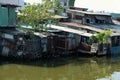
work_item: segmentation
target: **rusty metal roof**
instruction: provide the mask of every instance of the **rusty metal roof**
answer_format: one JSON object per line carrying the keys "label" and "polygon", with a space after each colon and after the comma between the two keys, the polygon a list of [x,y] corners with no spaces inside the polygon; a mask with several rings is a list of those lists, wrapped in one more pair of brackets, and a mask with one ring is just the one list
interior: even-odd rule
{"label": "rusty metal roof", "polygon": [[93,34],[85,32],[78,30],[73,29],[71,28],[60,26],[54,25],[50,25],[52,26],[48,26],[51,28],[63,31],[76,34],[83,36],[85,36],[89,37],[93,35]]}
{"label": "rusty metal roof", "polygon": [[[83,36],[91,37],[92,35],[96,35],[96,34],[84,32],[84,31],[71,28],[62,26],[53,25],[49,26],[54,29],[55,29],[67,32],[77,34]],[[81,26],[85,28],[86,26],[87,30],[89,28],[95,31],[100,32],[105,31],[102,29],[96,28],[91,26],[90,28],[90,26],[82,25]],[[120,33],[118,32],[114,33],[114,32],[110,35],[113,36],[120,36]],[[71,24],[71,23],[67,23],[70,24]],[[72,23],[72,24],[73,24],[74,23]]]}
{"label": "rusty metal roof", "polygon": [[71,22],[62,22],[59,24],[62,24],[68,26],[76,27],[84,29],[86,29],[98,32],[102,32],[104,30],[102,29],[91,26],[89,26],[77,23]]}

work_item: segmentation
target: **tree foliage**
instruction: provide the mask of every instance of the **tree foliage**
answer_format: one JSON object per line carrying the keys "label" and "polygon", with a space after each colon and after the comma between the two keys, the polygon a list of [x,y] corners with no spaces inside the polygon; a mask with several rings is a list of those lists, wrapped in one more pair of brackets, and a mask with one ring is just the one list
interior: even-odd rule
{"label": "tree foliage", "polygon": [[104,30],[104,31],[99,33],[94,36],[91,37],[94,42],[98,42],[100,44],[104,44],[108,43],[108,39],[110,36],[112,32],[113,31],[108,30]]}
{"label": "tree foliage", "polygon": [[60,6],[62,5],[59,0],[53,0],[53,9],[55,10],[55,14],[61,14],[58,12],[64,12],[64,7]]}
{"label": "tree foliage", "polygon": [[47,27],[44,26],[39,24],[48,24],[48,21],[54,19],[51,17],[55,15],[55,13],[53,12],[49,12],[49,10],[54,9],[52,10],[57,9],[58,9],[59,4],[58,1],[59,0],[54,0],[56,1],[55,4],[52,4],[55,2],[53,2],[50,0],[42,0],[44,1],[40,4],[34,4],[30,5],[32,4],[27,4],[25,8],[25,9],[22,10],[21,13],[23,15],[19,16],[21,24],[22,23],[24,23],[32,26],[32,28],[36,30],[41,29],[42,30]]}

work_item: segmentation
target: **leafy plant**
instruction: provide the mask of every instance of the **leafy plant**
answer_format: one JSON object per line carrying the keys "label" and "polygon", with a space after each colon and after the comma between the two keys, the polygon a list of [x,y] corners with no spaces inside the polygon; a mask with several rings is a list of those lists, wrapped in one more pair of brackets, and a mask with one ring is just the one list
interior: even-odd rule
{"label": "leafy plant", "polygon": [[104,44],[108,43],[108,39],[112,33],[112,31],[108,30],[104,30],[104,31],[97,34],[94,36],[94,34],[91,38],[93,42],[98,42],[100,44]]}
{"label": "leafy plant", "polygon": [[21,12],[21,15],[19,15],[20,23],[22,24],[26,24],[32,26],[32,28],[36,31],[40,30],[41,31],[46,30],[46,25],[49,24],[50,19],[51,21],[55,21],[54,20],[52,16],[56,15],[55,14],[54,12],[49,12],[49,10],[58,10],[60,6],[60,2],[59,4],[58,0],[56,0],[53,2],[50,0],[43,0],[43,3],[39,4],[34,4],[30,5],[32,4],[27,4],[25,8],[25,10],[24,8]]}

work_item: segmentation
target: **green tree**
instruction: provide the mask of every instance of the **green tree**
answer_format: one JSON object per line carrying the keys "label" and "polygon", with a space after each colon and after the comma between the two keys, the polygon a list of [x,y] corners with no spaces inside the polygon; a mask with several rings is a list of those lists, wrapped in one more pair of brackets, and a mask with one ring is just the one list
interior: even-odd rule
{"label": "green tree", "polygon": [[62,5],[59,0],[55,0],[51,1],[53,2],[53,8],[55,12],[55,14],[61,14],[59,13],[64,12],[64,7],[60,6]]}
{"label": "green tree", "polygon": [[[50,1],[52,0],[44,0],[43,3],[39,4],[34,4],[30,5],[32,4],[27,4],[27,7],[26,5],[25,9],[22,10],[21,13],[23,15],[19,16],[20,20],[21,23],[25,23],[26,24],[31,25],[34,30],[41,30],[46,29],[46,26],[45,25],[49,24],[48,23],[48,21],[54,19],[51,17],[55,15],[55,14],[51,12],[48,11],[54,8],[53,6],[53,2]],[[45,24],[43,27],[43,25],[40,25],[40,23],[44,23]]]}
{"label": "green tree", "polygon": [[112,31],[108,30],[104,30],[104,31],[99,33],[94,36],[91,37],[94,42],[98,42],[100,44],[104,44],[108,43],[108,39],[112,33]]}

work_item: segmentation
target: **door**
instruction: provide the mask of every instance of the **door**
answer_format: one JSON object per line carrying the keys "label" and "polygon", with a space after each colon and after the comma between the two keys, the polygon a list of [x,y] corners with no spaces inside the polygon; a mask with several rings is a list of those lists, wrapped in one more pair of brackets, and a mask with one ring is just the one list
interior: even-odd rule
{"label": "door", "polygon": [[107,44],[100,44],[98,48],[98,52],[97,55],[106,55],[107,53]]}

